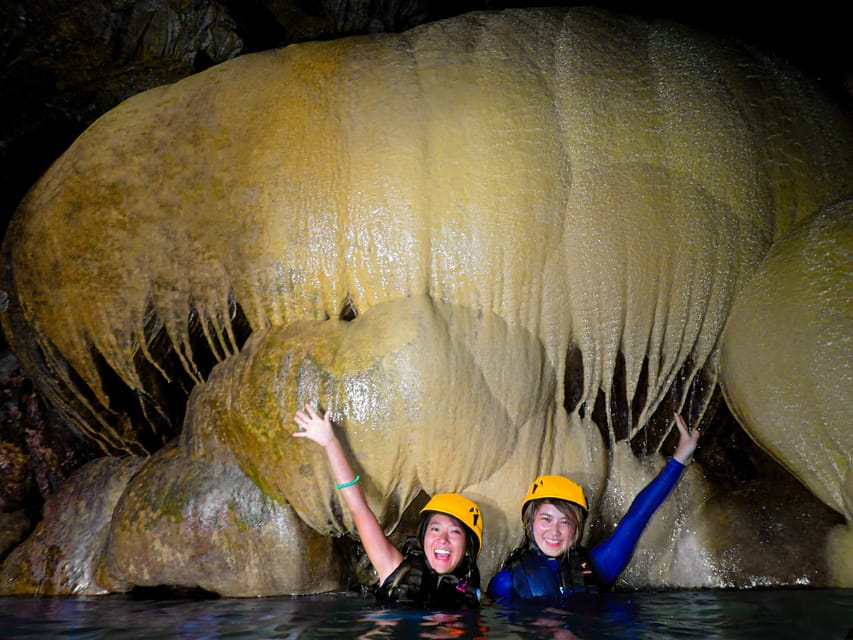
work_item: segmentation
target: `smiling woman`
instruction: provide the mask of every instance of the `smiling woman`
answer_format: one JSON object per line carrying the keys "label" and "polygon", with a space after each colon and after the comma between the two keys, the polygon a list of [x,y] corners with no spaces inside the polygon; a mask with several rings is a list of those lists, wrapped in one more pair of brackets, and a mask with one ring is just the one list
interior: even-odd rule
{"label": "smiling woman", "polygon": [[420,512],[422,518],[417,537],[418,545],[408,545],[402,554],[385,534],[359,486],[360,475],[354,473],[340,442],[334,434],[328,410],[321,418],[310,404],[295,413],[298,429],[293,436],[309,438],[324,448],[337,483],[335,487],[341,494],[351,514],[366,554],[379,577],[380,586],[376,595],[383,600],[431,609],[457,608],[478,605],[480,598],[480,576],[475,560],[482,546],[482,517],[478,506],[460,494],[435,494]]}
{"label": "smiling woman", "polygon": [[501,569],[489,583],[488,594],[505,604],[514,601],[563,599],[574,593],[597,592],[600,586],[612,585],[628,564],[641,535],[655,512],[672,491],[692,457],[698,443],[699,429],[689,429],[681,416],[676,413],[674,417],[679,433],[679,442],[673,457],[660,473],[634,500],[628,512],[620,521],[615,531],[606,539],[593,547],[589,553],[579,542],[588,510],[588,504],[582,487],[568,478],[557,475],[543,475],[534,480],[521,506],[525,540],[508,558]]}
{"label": "smiling woman", "polygon": [[432,514],[426,523],[424,535],[419,537],[421,541],[428,564],[440,573],[446,573],[454,569],[462,559],[466,549],[466,537],[463,526],[455,518],[439,513]]}
{"label": "smiling woman", "polygon": [[[28,193],[3,239],[0,318],[11,347],[59,417],[108,454],[145,454],[145,473],[115,475],[117,507],[105,509],[100,476],[84,468],[78,479],[87,501],[65,492],[73,521],[45,509],[45,535],[31,535],[20,554],[48,561],[43,575],[10,555],[0,568],[0,590],[89,594],[165,583],[230,595],[304,594],[335,587],[341,573],[330,539],[356,533],[345,499],[362,490],[384,533],[394,536],[421,496],[456,490],[476,500],[486,516],[488,547],[476,560],[484,578],[491,577],[522,532],[517,506],[532,478],[565,473],[588,491],[590,517],[608,531],[676,444],[670,413],[679,410],[718,444],[740,426],[739,437],[689,470],[623,576],[623,587],[828,584],[830,565],[843,572],[831,584],[853,585],[850,524],[832,556],[823,553],[830,527],[853,521],[848,480],[850,388],[844,338],[849,337],[849,207],[797,237],[753,290],[763,259],[822,207],[853,194],[853,131],[848,114],[788,66],[744,47],[678,25],[582,7],[474,13],[392,35],[312,42],[245,56],[130,98],[85,131]],[[334,430],[359,474],[332,475],[322,449],[290,437],[295,410],[321,399],[340,419]],[[755,445],[771,453],[782,467],[760,477],[760,501],[739,489]],[[815,495],[794,502],[775,479],[788,469]],[[399,549],[373,558],[386,580],[402,560]],[[752,523],[753,536],[730,536],[731,522]],[[193,527],[198,514],[216,513],[212,526]],[[813,506],[819,498],[838,512],[825,516]],[[816,281],[813,256],[828,256]],[[794,552],[774,534],[790,531]],[[226,487],[212,471],[228,468]],[[102,546],[91,532],[111,532]]]}
{"label": "smiling woman", "polygon": [[577,540],[581,516],[576,506],[570,503],[558,504],[544,502],[535,509],[535,515],[530,526],[535,542],[539,548],[547,551],[547,555],[554,557],[565,552]]}

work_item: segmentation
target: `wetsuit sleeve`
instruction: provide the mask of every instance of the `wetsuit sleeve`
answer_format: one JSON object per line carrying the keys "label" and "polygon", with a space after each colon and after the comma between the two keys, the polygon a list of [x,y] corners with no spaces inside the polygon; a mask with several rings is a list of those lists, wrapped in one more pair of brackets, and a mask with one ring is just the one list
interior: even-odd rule
{"label": "wetsuit sleeve", "polygon": [[612,584],[625,568],[630,560],[641,535],[654,513],[665,500],[677,483],[685,467],[675,459],[671,459],[664,468],[637,496],[628,511],[618,524],[612,535],[590,550],[590,560],[596,575],[604,584]]}
{"label": "wetsuit sleeve", "polygon": [[512,584],[511,573],[509,569],[503,569],[493,576],[489,583],[487,590],[487,594],[500,601],[509,602],[511,595],[511,588]]}

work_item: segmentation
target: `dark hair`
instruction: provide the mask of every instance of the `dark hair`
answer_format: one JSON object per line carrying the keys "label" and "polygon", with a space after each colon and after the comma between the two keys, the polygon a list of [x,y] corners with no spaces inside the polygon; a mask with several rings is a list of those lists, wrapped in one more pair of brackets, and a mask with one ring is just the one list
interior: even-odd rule
{"label": "dark hair", "polygon": [[466,545],[465,550],[465,556],[470,557],[472,561],[477,557],[478,545],[478,539],[472,530],[456,517],[441,511],[424,511],[419,525],[417,537],[419,544],[423,547],[424,540],[427,526],[432,516],[438,514],[446,516],[450,518],[460,526],[465,532]]}
{"label": "dark hair", "polygon": [[480,576],[476,561],[478,542],[474,532],[456,517],[446,513],[438,511],[426,511],[422,513],[422,518],[418,529],[417,540],[422,550],[427,527],[432,517],[437,514],[447,516],[460,525],[465,534],[466,545],[463,557],[457,566],[450,573],[479,587],[480,581]]}

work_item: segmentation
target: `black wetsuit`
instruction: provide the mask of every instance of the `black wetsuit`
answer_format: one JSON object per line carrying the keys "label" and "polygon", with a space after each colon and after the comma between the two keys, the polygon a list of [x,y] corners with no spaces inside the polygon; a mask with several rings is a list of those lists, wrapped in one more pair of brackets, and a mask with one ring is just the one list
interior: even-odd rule
{"label": "black wetsuit", "polygon": [[404,557],[402,562],[377,590],[376,595],[380,600],[428,609],[454,609],[479,606],[480,596],[480,576],[476,565],[466,556],[453,573],[439,574],[430,567],[422,550],[418,547],[404,548]]}

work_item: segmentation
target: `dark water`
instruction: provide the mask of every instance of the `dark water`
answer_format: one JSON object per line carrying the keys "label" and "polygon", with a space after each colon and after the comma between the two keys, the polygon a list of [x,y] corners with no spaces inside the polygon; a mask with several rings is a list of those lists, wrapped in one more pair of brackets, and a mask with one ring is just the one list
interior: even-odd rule
{"label": "dark water", "polygon": [[432,613],[400,608],[381,607],[370,596],[338,595],[293,598],[235,599],[148,599],[120,596],[93,598],[0,598],[0,637],[7,639],[63,638],[76,640],[110,638],[147,639],[254,638],[319,639],[357,638],[370,639],[393,638],[541,638],[564,640],[717,638],[721,639],[830,640],[853,638],[853,590],[760,590],[752,591],[688,591],[609,594],[573,601],[567,610],[515,609],[487,606],[476,612]]}

